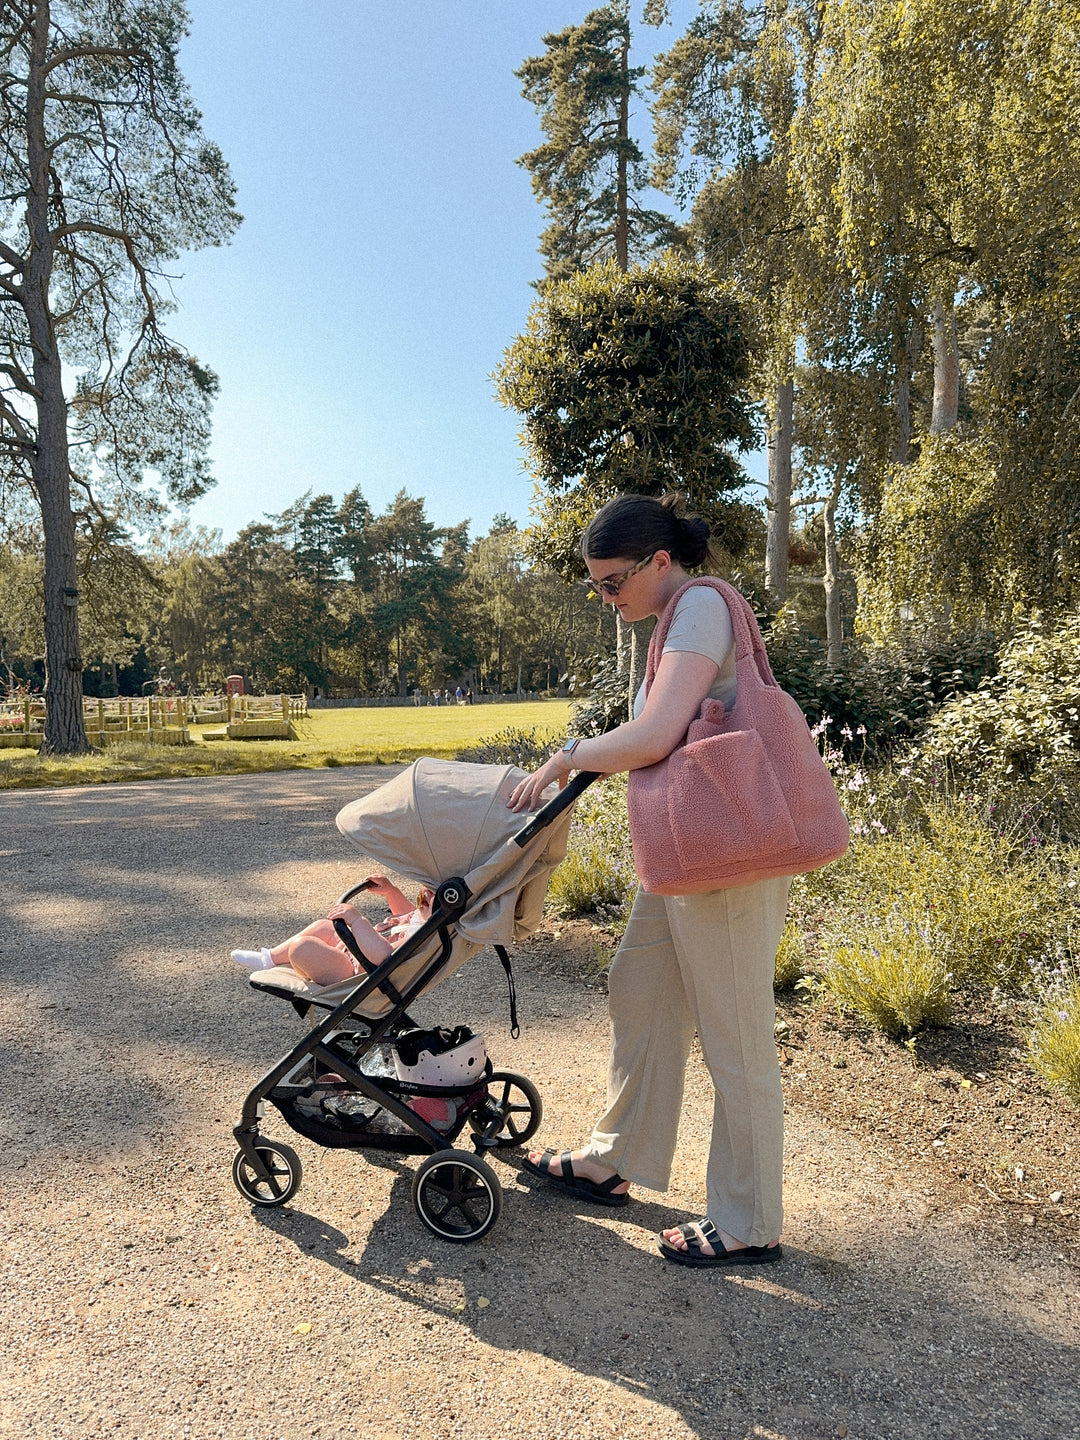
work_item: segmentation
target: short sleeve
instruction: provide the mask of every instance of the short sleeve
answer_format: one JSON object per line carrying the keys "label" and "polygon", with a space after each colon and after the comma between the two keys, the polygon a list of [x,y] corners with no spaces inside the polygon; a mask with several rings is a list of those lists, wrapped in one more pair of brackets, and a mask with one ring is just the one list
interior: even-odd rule
{"label": "short sleeve", "polygon": [[715,662],[720,669],[724,669],[733,648],[733,629],[729,610],[721,594],[710,586],[700,585],[687,590],[677,604],[664,645],[664,651],[687,651],[704,655]]}

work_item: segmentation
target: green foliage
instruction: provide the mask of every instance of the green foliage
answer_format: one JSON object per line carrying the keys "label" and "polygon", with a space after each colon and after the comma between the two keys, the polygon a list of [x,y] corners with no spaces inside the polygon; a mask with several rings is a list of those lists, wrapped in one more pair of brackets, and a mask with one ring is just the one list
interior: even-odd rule
{"label": "green foliage", "polygon": [[553,913],[566,916],[588,914],[596,915],[618,931],[624,927],[637,887],[637,878],[634,870],[626,804],[627,779],[626,774],[613,776],[593,784],[577,802],[569,835],[567,857],[553,874],[548,894],[548,907]]}
{"label": "green foliage", "polygon": [[891,1037],[914,1034],[926,1026],[945,1025],[951,1012],[950,977],[945,958],[947,951],[945,937],[932,930],[914,909],[896,907],[879,919],[855,927],[832,944],[830,962],[824,976],[826,990],[844,1010],[850,1010]]}
{"label": "green foliage", "polygon": [[1022,623],[1002,652],[996,674],[985,679],[974,692],[959,697],[934,715],[917,752],[923,765],[944,761],[955,773],[995,783],[1025,779],[1045,789],[1067,779],[1075,785],[1080,771],[1080,617],[1070,616],[1050,627],[1037,614]]}
{"label": "green foliage", "polygon": [[[581,523],[604,501],[621,490],[657,494],[672,488],[687,494],[690,508],[708,518],[721,542],[733,553],[745,546],[747,527],[740,505],[729,498],[744,478],[729,447],[747,448],[753,437],[752,413],[744,390],[749,371],[746,319],[738,303],[706,268],[670,257],[623,273],[612,261],[549,287],[533,306],[526,331],[513,342],[495,376],[500,401],[521,414],[529,467],[539,483],[539,519],[530,539],[533,555],[569,575],[580,570],[574,547]],[[568,505],[575,510],[571,527],[559,522]]]}
{"label": "green foliage", "polygon": [[515,765],[530,771],[539,768],[564,741],[560,732],[533,727],[526,729],[510,726],[458,751],[455,759],[474,763],[497,765]]}
{"label": "green foliage", "polygon": [[800,881],[801,903],[826,951],[853,927],[876,923],[874,917],[903,906],[905,915],[930,928],[947,950],[955,984],[1015,987],[1029,983],[1030,966],[1065,936],[1075,911],[1075,868],[1071,852],[1048,844],[1025,809],[1008,812],[997,801],[959,792],[934,777],[920,785],[909,764],[894,763],[872,771],[832,750],[828,752],[841,799],[852,826],[852,846],[842,859]]}
{"label": "green foliage", "polygon": [[806,943],[800,927],[796,922],[789,920],[781,937],[775,962],[774,989],[778,991],[791,990],[806,973],[808,961]]}
{"label": "green foliage", "polygon": [[813,726],[828,718],[830,740],[847,753],[886,752],[895,742],[920,734],[934,711],[957,695],[973,690],[996,669],[995,637],[980,626],[967,631],[945,625],[909,626],[894,630],[889,643],[878,645],[855,642],[847,646],[839,664],[829,666],[826,649],[816,634],[798,620],[791,607],[784,607],[763,629],[771,666],[779,684],[794,695]]}
{"label": "green foliage", "polygon": [[581,23],[544,36],[545,54],[525,61],[515,75],[523,82],[523,95],[538,109],[545,142],[518,161],[531,175],[534,194],[546,204],[551,221],[540,239],[547,280],[560,280],[601,260],[613,259],[622,266],[670,239],[674,228],[669,218],[642,205],[642,196],[649,182],[643,153],[629,132],[629,110],[645,70],[629,65],[631,30],[627,0],[616,0],[587,14]]}
{"label": "green foliage", "polygon": [[1080,971],[1073,960],[1060,964],[1042,1001],[1041,1009],[1028,1037],[1030,1059],[1033,1067],[1050,1088],[1062,1091],[1076,1106],[1080,1107]]}
{"label": "green foliage", "polygon": [[618,668],[617,656],[613,653],[606,656],[593,656],[584,668],[585,675],[572,677],[571,690],[575,696],[580,695],[571,712],[570,734],[585,737],[601,735],[623,723],[627,717],[627,673]]}

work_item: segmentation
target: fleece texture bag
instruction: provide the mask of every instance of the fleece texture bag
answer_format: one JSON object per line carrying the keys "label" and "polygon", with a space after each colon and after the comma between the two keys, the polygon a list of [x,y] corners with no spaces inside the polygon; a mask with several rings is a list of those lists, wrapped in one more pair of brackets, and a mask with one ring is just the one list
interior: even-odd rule
{"label": "fleece texture bag", "polygon": [[663,611],[650,642],[645,680],[646,694],[652,684],[678,600],[691,585],[708,585],[720,592],[730,611],[735,645],[737,700],[729,713],[720,701],[707,697],[681,744],[659,763],[630,772],[629,815],[635,865],[644,890],[660,894],[686,894],[745,885],[758,880],[814,870],[846,852],[850,831],[832,780],[797,702],[776,684],[751,606],[732,585],[712,577],[701,577],[680,588]]}

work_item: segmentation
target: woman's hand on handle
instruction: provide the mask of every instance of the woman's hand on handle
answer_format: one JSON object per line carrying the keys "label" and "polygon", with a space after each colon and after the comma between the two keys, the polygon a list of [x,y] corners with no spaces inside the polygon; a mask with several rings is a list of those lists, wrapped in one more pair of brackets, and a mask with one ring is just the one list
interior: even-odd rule
{"label": "woman's hand on handle", "polygon": [[534,812],[543,804],[543,792],[553,783],[557,783],[560,789],[564,787],[575,766],[561,750],[556,752],[536,771],[516,786],[508,801],[508,807],[515,812]]}

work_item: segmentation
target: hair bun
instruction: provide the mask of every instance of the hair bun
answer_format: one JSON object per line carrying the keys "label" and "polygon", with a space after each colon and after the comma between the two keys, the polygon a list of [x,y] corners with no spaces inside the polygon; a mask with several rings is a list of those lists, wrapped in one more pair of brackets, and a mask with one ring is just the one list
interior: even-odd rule
{"label": "hair bun", "polygon": [[710,528],[706,521],[700,517],[695,516],[688,518],[680,518],[676,520],[679,533],[679,560],[685,566],[693,568],[703,563],[708,552]]}

